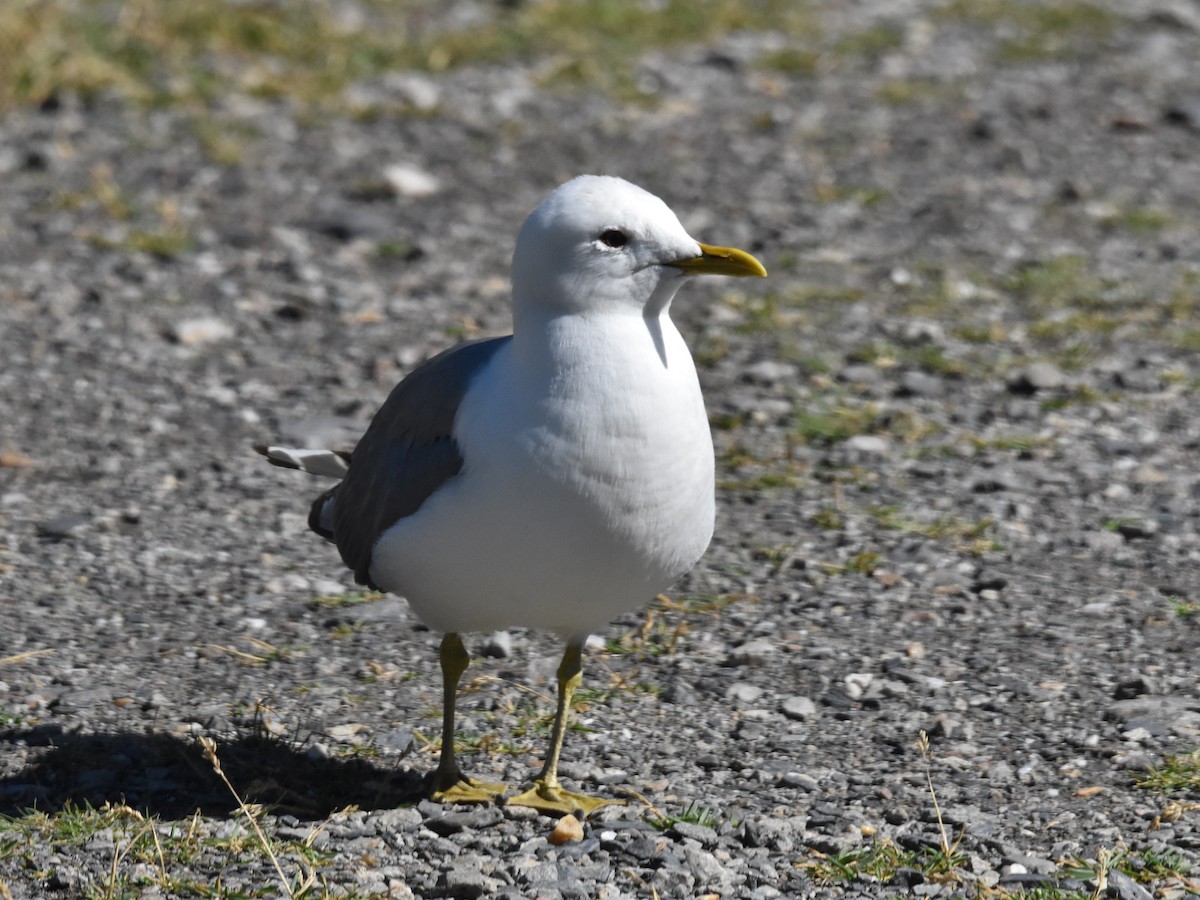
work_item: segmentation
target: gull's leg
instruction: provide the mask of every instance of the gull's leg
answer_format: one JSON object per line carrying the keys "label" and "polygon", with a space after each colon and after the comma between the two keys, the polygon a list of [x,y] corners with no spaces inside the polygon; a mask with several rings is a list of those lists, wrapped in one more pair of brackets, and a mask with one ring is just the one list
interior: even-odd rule
{"label": "gull's leg", "polygon": [[443,709],[442,742],[438,766],[432,776],[430,798],[438,802],[461,803],[488,803],[502,797],[506,790],[504,785],[477,781],[466,776],[457,763],[454,747],[454,725],[457,688],[462,675],[469,666],[470,659],[458,633],[447,633],[440,644],[440,660],[443,677]]}
{"label": "gull's leg", "polygon": [[529,790],[507,801],[508,804],[529,807],[547,812],[572,813],[582,811],[585,815],[604,805],[618,804],[624,801],[598,798],[565,790],[558,781],[557,771],[571,704],[572,698],[582,679],[582,642],[571,642],[566,648],[557,673],[558,687],[557,709],[549,748],[542,771]]}

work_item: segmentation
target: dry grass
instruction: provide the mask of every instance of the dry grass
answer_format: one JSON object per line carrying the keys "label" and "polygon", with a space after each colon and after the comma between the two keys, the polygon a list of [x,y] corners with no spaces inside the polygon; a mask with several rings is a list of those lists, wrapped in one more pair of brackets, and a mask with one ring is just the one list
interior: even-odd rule
{"label": "dry grass", "polygon": [[436,71],[463,65],[530,59],[544,64],[546,82],[559,86],[580,84],[633,93],[637,57],[649,49],[710,41],[733,30],[773,28],[800,35],[811,25],[802,6],[782,0],[671,0],[655,4],[616,2],[612,0],[551,0],[539,3],[502,5],[485,21],[469,27],[441,27],[442,6],[433,0],[364,0],[358,3],[307,0],[285,3],[238,3],[227,0],[11,0],[0,6],[0,110],[43,103],[65,91],[88,97],[109,90],[146,104],[181,104],[200,110],[219,108],[231,93],[295,100],[304,108],[341,108],[345,87],[389,71],[412,70]]}

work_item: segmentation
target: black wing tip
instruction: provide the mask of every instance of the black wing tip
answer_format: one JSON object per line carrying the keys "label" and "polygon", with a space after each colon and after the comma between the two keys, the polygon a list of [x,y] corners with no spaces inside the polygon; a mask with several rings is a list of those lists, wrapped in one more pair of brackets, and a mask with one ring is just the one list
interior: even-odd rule
{"label": "black wing tip", "polygon": [[267,461],[273,465],[283,468],[295,470],[300,470],[302,467],[294,463],[277,457],[271,454],[271,445],[259,443],[255,443],[251,445],[253,450],[263,456]]}

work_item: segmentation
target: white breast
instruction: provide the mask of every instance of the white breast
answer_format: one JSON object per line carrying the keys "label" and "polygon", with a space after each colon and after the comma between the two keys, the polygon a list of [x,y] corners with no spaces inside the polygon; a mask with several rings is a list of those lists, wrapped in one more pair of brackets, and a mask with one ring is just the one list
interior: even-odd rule
{"label": "white breast", "polygon": [[416,513],[385,532],[376,546],[372,577],[383,588],[404,594],[426,624],[443,631],[492,630],[519,624],[548,628],[569,635],[584,635],[624,612],[642,605],[693,566],[711,539],[714,515],[713,454],[708,423],[691,357],[680,335],[666,316],[649,322],[637,316],[576,316],[551,319],[536,342],[507,346],[474,381],[459,411],[454,432],[465,461],[463,472],[435,494]]}

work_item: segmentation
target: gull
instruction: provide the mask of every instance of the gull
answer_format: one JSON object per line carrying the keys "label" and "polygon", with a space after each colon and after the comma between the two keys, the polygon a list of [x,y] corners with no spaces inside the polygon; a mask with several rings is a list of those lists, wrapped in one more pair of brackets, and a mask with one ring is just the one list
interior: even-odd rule
{"label": "gull", "polygon": [[[257,446],[274,464],[342,478],[312,503],[309,525],[335,545],[358,583],[404,596],[421,621],[444,634],[440,647],[444,697],[440,758],[430,780],[430,797],[443,802],[504,802],[550,812],[588,813],[611,801],[569,791],[558,780],[558,766],[572,698],[582,679],[582,650],[587,637],[617,616],[643,606],[693,567],[711,542],[715,512],[713,443],[696,371],[687,345],[668,314],[676,292],[691,275],[766,276],[762,263],[744,251],[694,241],[662,199],[617,177],[583,175],[558,187],[530,214],[519,233],[512,262],[513,334],[462,343],[422,363],[396,386],[351,454]],[[454,753],[455,693],[470,660],[460,634],[517,626],[550,629],[566,642],[557,674],[557,708],[543,769],[526,792],[506,798],[505,787],[465,776]]]}

